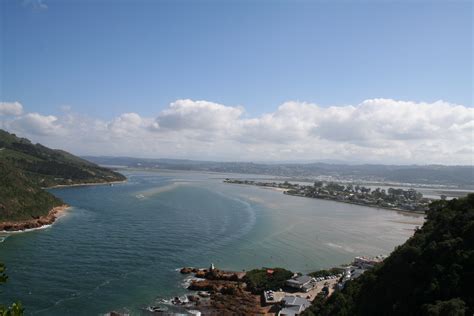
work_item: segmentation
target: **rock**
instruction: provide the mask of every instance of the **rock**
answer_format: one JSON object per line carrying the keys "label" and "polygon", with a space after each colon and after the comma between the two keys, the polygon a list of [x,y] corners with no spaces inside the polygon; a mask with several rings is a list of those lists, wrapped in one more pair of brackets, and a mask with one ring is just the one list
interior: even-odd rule
{"label": "rock", "polygon": [[222,287],[220,291],[220,293],[224,294],[225,295],[235,295],[240,292],[238,288],[232,285],[227,285],[223,287]]}
{"label": "rock", "polygon": [[187,296],[189,301],[192,302],[196,302],[200,300],[201,299],[197,296],[193,295],[189,295]]}
{"label": "rock", "polygon": [[195,274],[196,277],[199,278],[205,278],[207,274],[207,270],[198,270]]}
{"label": "rock", "polygon": [[180,271],[181,274],[189,274],[194,271],[192,270],[194,269],[187,267],[183,267]]}
{"label": "rock", "polygon": [[215,284],[206,280],[200,281],[194,281],[196,280],[192,281],[188,288],[189,290],[198,291],[217,291],[218,289],[218,285]]}

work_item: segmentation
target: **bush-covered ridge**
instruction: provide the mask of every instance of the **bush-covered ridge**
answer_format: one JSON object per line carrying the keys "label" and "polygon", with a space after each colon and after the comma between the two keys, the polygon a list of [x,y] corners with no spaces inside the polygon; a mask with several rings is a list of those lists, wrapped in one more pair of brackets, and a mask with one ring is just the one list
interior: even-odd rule
{"label": "bush-covered ridge", "polygon": [[449,201],[434,202],[427,214],[427,221],[406,243],[400,246],[380,265],[353,281],[347,282],[345,288],[340,292],[336,292],[325,302],[319,299],[304,314],[309,315],[449,315],[472,315],[474,311],[474,193],[465,198]]}
{"label": "bush-covered ridge", "polygon": [[82,184],[91,183],[102,183],[125,180],[125,176],[87,161],[61,150],[54,150],[38,144],[33,144],[28,140],[9,133],[0,129],[0,221],[19,221],[32,219],[47,215],[51,208],[64,204],[61,200],[41,188],[59,185]]}
{"label": "bush-covered ridge", "polygon": [[11,166],[7,163],[0,161],[0,221],[7,220],[25,220],[39,217],[45,215],[54,207],[64,204],[61,200],[40,188],[36,183],[32,181],[20,170]]}
{"label": "bush-covered ridge", "polygon": [[12,166],[21,170],[33,181],[43,187],[48,187],[56,185],[62,185],[101,182],[121,181],[125,180],[125,176],[106,168],[102,167],[61,150],[54,150],[39,144],[33,144],[28,140],[9,133],[0,129],[0,161],[6,162]]}

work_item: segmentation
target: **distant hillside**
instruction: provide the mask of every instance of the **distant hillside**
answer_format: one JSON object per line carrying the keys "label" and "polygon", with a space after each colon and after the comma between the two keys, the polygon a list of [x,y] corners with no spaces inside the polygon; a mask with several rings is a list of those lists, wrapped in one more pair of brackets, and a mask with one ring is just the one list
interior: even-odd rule
{"label": "distant hillside", "polygon": [[18,221],[36,218],[46,215],[53,207],[65,204],[60,200],[41,188],[57,185],[96,183],[102,183],[125,180],[124,176],[109,169],[104,168],[61,150],[53,150],[39,144],[32,144],[29,140],[19,137],[0,129],[0,221]]}
{"label": "distant hillside", "polygon": [[343,290],[335,293],[326,301],[317,301],[304,314],[309,315],[411,315],[450,315],[454,316],[473,315],[474,309],[474,193],[465,198],[449,201],[439,201],[432,204],[425,223],[406,243],[399,247],[379,266],[365,273],[356,280],[347,282]]}
{"label": "distant hillside", "polygon": [[218,162],[171,159],[152,159],[121,157],[85,157],[89,160],[102,165],[117,165],[131,167],[183,170],[190,170],[232,173],[257,174],[308,179],[320,176],[328,176],[343,180],[364,181],[368,182],[373,181],[420,184],[441,185],[451,185],[474,188],[474,166],[413,165],[358,165],[315,163],[262,163],[240,162]]}
{"label": "distant hillside", "polygon": [[124,176],[109,169],[101,167],[93,163],[75,156],[64,151],[51,149],[40,144],[33,144],[28,140],[24,138],[20,138],[3,130],[0,130],[0,160],[8,163],[13,167],[17,168],[23,172],[32,181],[43,187],[48,187],[56,185],[60,185],[90,183],[102,183],[114,181],[121,181],[126,180]]}

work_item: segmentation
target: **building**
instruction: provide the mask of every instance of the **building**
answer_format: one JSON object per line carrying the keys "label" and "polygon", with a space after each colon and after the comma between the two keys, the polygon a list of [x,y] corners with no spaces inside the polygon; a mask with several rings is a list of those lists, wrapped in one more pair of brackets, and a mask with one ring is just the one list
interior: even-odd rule
{"label": "building", "polygon": [[350,280],[357,278],[361,275],[367,270],[368,270],[367,268],[363,268],[353,265],[355,266],[351,266],[345,267],[345,271],[343,280],[345,281]]}
{"label": "building", "polygon": [[285,296],[282,301],[283,305],[282,309],[279,311],[278,315],[281,316],[291,316],[298,315],[311,305],[310,301],[304,298],[293,296]]}
{"label": "building", "polygon": [[286,281],[286,285],[289,287],[307,292],[313,288],[316,284],[316,279],[310,276],[306,275],[301,275],[303,276],[298,276],[293,278]]}

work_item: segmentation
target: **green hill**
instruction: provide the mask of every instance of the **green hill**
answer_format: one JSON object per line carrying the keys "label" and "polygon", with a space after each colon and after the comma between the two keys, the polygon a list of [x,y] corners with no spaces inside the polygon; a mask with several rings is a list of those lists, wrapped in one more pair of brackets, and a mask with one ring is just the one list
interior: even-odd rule
{"label": "green hill", "polygon": [[64,185],[94,183],[103,183],[126,180],[124,176],[111,170],[87,161],[61,150],[54,150],[38,144],[33,144],[27,139],[18,137],[0,129],[0,221],[11,221],[32,219],[46,214],[54,207],[65,203],[41,188],[59,185]]}
{"label": "green hill", "polygon": [[8,163],[12,166],[21,170],[32,180],[43,187],[48,187],[56,185],[62,185],[101,182],[121,181],[125,180],[125,176],[106,168],[102,167],[61,150],[56,150],[48,148],[40,144],[33,144],[28,140],[24,138],[20,138],[3,130],[0,130],[0,160]]}
{"label": "green hill", "polygon": [[348,282],[342,291],[334,293],[327,301],[317,299],[305,315],[444,315],[474,315],[474,193],[466,197],[458,200],[436,202],[432,204],[425,223],[406,243],[399,247],[380,265],[353,281]]}
{"label": "green hill", "polygon": [[25,220],[38,217],[47,214],[53,207],[65,204],[60,200],[53,195],[42,189],[35,183],[29,179],[19,170],[5,163],[0,161],[0,220]]}

